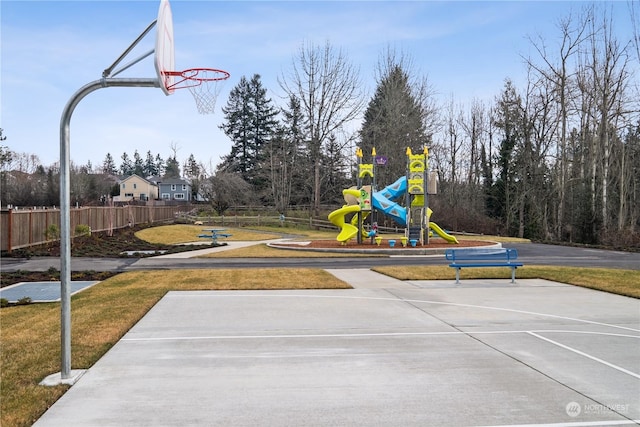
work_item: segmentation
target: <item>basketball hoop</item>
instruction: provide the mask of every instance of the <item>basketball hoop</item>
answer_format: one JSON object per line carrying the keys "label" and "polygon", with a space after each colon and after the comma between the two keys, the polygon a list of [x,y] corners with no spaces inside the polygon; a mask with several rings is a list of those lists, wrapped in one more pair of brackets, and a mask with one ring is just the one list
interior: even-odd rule
{"label": "basketball hoop", "polygon": [[194,68],[181,71],[163,71],[162,73],[167,90],[171,92],[176,89],[189,89],[196,103],[199,114],[209,114],[214,112],[217,98],[222,87],[221,82],[229,78],[230,74],[223,70],[208,68]]}

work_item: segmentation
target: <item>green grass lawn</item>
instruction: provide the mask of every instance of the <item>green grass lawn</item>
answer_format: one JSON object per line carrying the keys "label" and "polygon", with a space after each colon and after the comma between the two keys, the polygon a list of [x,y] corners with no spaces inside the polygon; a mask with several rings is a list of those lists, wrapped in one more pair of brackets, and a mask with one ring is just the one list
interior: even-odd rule
{"label": "green grass lawn", "polygon": [[[88,369],[110,348],[170,290],[295,289],[344,289],[350,287],[322,269],[295,269],[201,270],[159,271],[144,271],[123,273],[108,279],[72,297],[72,369]],[[40,381],[50,374],[60,371],[60,303],[46,303],[2,308],[0,312],[0,324],[2,328],[2,345],[0,349],[0,423],[3,427],[18,426],[30,426],[67,390],[68,386],[45,387],[38,385]]]}
{"label": "green grass lawn", "polygon": [[[640,299],[640,270],[632,270],[553,266],[527,266],[517,269],[516,279],[544,279],[598,290]],[[446,265],[439,266],[395,267],[393,266],[375,267],[371,270],[402,280],[450,280],[455,278],[454,270]],[[507,268],[468,268],[461,270],[460,276],[461,280],[468,279],[490,279],[494,278],[511,279],[511,270]]]}

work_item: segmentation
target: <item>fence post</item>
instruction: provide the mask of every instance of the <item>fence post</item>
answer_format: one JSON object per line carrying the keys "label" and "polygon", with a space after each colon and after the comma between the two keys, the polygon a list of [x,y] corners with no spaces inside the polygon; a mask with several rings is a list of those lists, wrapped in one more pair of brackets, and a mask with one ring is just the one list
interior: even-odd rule
{"label": "fence post", "polygon": [[11,253],[12,249],[12,226],[13,218],[12,220],[13,214],[12,215],[13,209],[10,208],[8,211],[8,219],[7,240],[7,249],[8,253]]}
{"label": "fence post", "polygon": [[29,245],[31,245],[33,240],[33,210],[30,210],[29,213],[29,235],[28,239]]}

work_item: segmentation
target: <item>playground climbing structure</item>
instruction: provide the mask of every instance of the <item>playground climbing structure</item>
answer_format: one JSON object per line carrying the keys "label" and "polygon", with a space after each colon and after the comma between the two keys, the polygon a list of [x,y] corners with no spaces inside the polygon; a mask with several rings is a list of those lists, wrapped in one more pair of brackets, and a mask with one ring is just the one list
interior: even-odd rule
{"label": "playground climbing structure", "polygon": [[[432,211],[428,206],[428,199],[429,193],[436,194],[437,190],[435,176],[429,181],[428,150],[425,146],[423,153],[414,155],[409,147],[406,152],[407,158],[406,176],[401,177],[393,183],[378,191],[376,187],[375,174],[376,162],[369,164],[362,163],[362,151],[359,147],[356,151],[358,159],[358,186],[343,190],[346,205],[330,213],[328,219],[341,230],[336,239],[344,244],[356,236],[359,244],[364,236],[374,238],[377,234],[377,228],[374,222],[368,231],[363,224],[365,218],[374,210],[382,213],[393,220],[399,225],[405,228],[405,237],[409,240],[424,245],[428,244],[431,230],[449,243],[458,243],[457,239],[443,230],[435,223],[430,221]],[[362,185],[365,178],[369,178],[372,183],[367,186]],[[372,151],[372,157],[376,158],[375,147]],[[346,217],[353,214],[351,221],[347,221]]]}

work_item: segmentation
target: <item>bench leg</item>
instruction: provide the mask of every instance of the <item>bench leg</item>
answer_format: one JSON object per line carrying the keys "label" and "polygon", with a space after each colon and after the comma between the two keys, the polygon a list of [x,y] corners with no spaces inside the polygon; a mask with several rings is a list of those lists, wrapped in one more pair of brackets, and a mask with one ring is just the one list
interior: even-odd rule
{"label": "bench leg", "polygon": [[454,283],[458,284],[460,283],[459,279],[460,273],[460,268],[456,268],[456,282]]}
{"label": "bench leg", "polygon": [[514,284],[515,284],[515,275],[516,267],[512,267],[511,270],[512,268],[511,283]]}

